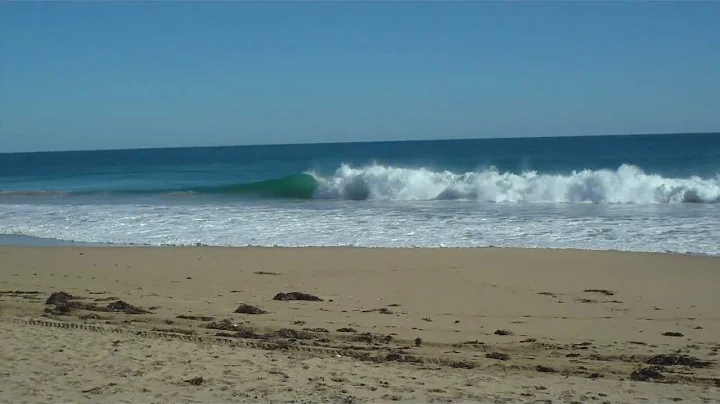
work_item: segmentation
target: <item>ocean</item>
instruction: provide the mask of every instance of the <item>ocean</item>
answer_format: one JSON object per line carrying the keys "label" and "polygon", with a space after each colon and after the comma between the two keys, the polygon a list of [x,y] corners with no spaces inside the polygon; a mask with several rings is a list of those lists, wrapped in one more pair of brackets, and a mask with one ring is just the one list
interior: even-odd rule
{"label": "ocean", "polygon": [[720,255],[720,133],[662,135],[489,139],[154,149],[0,154],[0,243],[33,239],[46,241],[134,245],[437,247],[468,247],[499,246],[672,252]]}

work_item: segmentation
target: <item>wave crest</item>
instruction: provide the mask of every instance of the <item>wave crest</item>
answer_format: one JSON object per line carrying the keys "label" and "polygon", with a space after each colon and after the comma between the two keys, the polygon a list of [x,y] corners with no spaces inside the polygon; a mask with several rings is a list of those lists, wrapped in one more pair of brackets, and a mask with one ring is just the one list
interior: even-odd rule
{"label": "wave crest", "polygon": [[473,200],[485,202],[515,202],[640,204],[663,203],[716,203],[720,201],[720,175],[713,179],[694,177],[684,179],[663,177],[659,175],[645,173],[641,168],[631,165],[622,165],[616,170],[590,170],[576,171],[569,175],[540,174],[534,171],[517,174],[507,172],[503,173],[494,168],[483,171],[458,174],[447,171],[433,171],[426,169],[414,169],[377,165],[355,168],[343,164],[332,176],[328,177],[312,174],[318,182],[314,198],[362,200],[370,199],[419,201],[424,200]]}
{"label": "wave crest", "polygon": [[372,165],[356,168],[342,164],[332,175],[326,176],[311,172],[255,182],[179,188],[86,190],[79,191],[29,190],[0,190],[0,199],[17,198],[128,197],[163,195],[181,196],[204,195],[235,198],[374,200],[403,201],[462,200],[503,203],[572,203],[629,204],[718,203],[720,199],[720,173],[714,178],[668,178],[655,174],[647,174],[641,168],[631,165],[622,165],[616,170],[581,170],[567,175],[538,173],[534,171],[520,173],[502,172],[495,168],[459,174],[422,168],[417,169],[378,165]]}

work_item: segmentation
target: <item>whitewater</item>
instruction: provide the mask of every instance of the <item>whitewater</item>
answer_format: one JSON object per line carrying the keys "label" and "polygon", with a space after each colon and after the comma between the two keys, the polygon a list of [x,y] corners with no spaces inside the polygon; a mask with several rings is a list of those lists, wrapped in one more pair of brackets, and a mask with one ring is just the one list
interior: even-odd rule
{"label": "whitewater", "polygon": [[607,204],[643,204],[718,203],[720,199],[720,173],[713,178],[693,176],[689,178],[667,178],[657,174],[647,174],[641,167],[625,164],[616,169],[574,171],[570,174],[543,174],[533,170],[520,173],[500,172],[495,166],[475,172],[455,173],[448,171],[435,171],[424,168],[406,168],[374,164],[358,167],[343,163],[331,176],[311,171],[283,177],[243,183],[226,183],[210,186],[149,188],[143,189],[111,188],[107,189],[59,190],[0,190],[0,198],[39,197],[63,197],[163,195],[210,195],[231,198],[248,198],[313,199],[407,201],[457,200],[500,203],[584,203]]}
{"label": "whitewater", "polygon": [[344,164],[330,177],[323,177],[313,173],[319,184],[314,196],[318,198],[361,200],[371,199],[405,201],[440,200],[471,200],[483,202],[510,203],[514,202],[639,204],[662,203],[717,203],[720,199],[720,175],[710,179],[695,177],[685,179],[671,178],[646,174],[641,168],[631,165],[622,165],[616,170],[585,170],[567,175],[556,175],[540,174],[534,171],[517,174],[507,172],[501,173],[494,167],[484,171],[456,174],[449,171],[438,172],[425,169],[414,169],[390,167],[379,165],[357,168]]}
{"label": "whitewater", "polygon": [[[306,173],[250,183],[190,188],[180,194],[176,188],[152,189],[135,194],[126,190],[111,198],[112,192],[36,192],[14,191],[0,195],[0,233],[80,242],[141,245],[296,246],[414,247],[474,247],[491,246],[645,251],[720,254],[720,203],[720,178],[670,178],[646,173],[639,167],[624,164],[615,170],[582,170],[567,175],[526,172],[516,174],[491,168],[475,172],[457,173],[419,168],[404,168],[375,164],[359,167],[343,164],[331,174]],[[268,198],[252,197],[260,193]]]}
{"label": "whitewater", "polygon": [[681,134],[668,135],[458,140],[164,149],[0,154],[0,243],[43,239],[42,245],[71,242],[122,245],[307,246],[404,247],[482,247],[493,246],[665,252],[720,255],[720,134]]}

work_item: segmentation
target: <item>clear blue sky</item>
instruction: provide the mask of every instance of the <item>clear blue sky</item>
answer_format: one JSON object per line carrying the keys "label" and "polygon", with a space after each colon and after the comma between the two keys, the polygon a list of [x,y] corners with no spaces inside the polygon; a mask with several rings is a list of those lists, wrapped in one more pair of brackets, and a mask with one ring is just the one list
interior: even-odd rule
{"label": "clear blue sky", "polygon": [[720,2],[549,2],[545,3],[475,2],[301,2],[279,3],[218,2],[207,4],[187,2],[1,2],[0,7],[0,152],[47,150],[412,139],[720,131]]}

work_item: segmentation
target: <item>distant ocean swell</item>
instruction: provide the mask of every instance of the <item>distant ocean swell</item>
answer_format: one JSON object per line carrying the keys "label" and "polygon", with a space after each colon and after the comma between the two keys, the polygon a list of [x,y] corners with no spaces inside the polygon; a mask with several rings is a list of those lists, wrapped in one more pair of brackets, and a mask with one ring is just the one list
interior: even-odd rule
{"label": "distant ocean swell", "polygon": [[310,172],[274,179],[256,182],[203,187],[142,190],[123,190],[71,192],[53,191],[0,191],[1,196],[67,196],[96,194],[119,195],[146,194],[190,194],[265,198],[410,201],[439,200],[473,200],[483,202],[508,203],[585,203],[608,204],[649,204],[720,203],[720,173],[714,178],[668,178],[658,175],[645,173],[641,168],[631,165],[622,165],[616,170],[585,170],[566,175],[555,175],[539,173],[532,171],[519,174],[499,171],[493,168],[477,172],[457,173],[376,165],[354,168],[348,165],[342,165],[331,175],[323,175]]}

